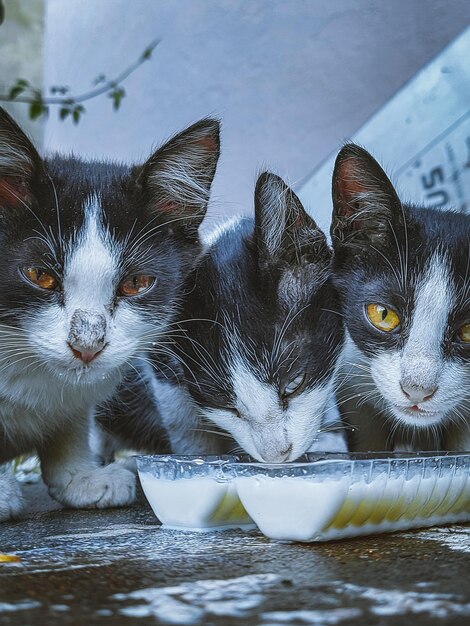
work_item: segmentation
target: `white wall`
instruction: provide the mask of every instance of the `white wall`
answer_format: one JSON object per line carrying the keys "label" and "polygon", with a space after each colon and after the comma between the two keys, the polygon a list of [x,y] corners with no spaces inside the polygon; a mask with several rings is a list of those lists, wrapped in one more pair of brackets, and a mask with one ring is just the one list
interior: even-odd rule
{"label": "white wall", "polygon": [[329,0],[48,0],[45,58],[45,84],[65,83],[80,91],[89,87],[90,81],[102,71],[111,76],[135,58],[153,37],[163,38],[151,61],[142,67],[124,84],[128,95],[120,112],[114,114],[106,97],[89,103],[87,115],[77,127],[51,116],[46,129],[47,148],[126,160],[144,158],[155,144],[202,116],[217,115],[223,119],[223,154],[215,185],[212,219],[220,214],[251,210],[255,174],[263,167],[272,168],[298,186],[332,150],[366,121],[417,70],[470,23],[470,3],[466,0]]}

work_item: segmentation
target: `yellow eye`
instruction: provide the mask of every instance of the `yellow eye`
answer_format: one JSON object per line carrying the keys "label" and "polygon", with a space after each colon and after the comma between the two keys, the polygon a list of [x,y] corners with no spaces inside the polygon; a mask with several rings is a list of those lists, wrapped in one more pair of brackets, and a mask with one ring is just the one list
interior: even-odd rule
{"label": "yellow eye", "polygon": [[367,315],[369,320],[373,326],[384,332],[390,332],[396,329],[400,324],[400,319],[396,312],[391,309],[386,307],[382,304],[368,304],[366,308]]}
{"label": "yellow eye", "polygon": [[125,278],[119,285],[118,290],[119,295],[128,297],[138,295],[148,290],[153,285],[155,281],[155,277],[147,275],[132,275]]}
{"label": "yellow eye", "polygon": [[467,323],[460,328],[457,333],[461,341],[465,343],[470,343],[470,323]]}
{"label": "yellow eye", "polygon": [[30,267],[25,269],[24,273],[28,280],[39,287],[43,289],[50,290],[54,290],[58,285],[58,280],[52,275],[39,268]]}

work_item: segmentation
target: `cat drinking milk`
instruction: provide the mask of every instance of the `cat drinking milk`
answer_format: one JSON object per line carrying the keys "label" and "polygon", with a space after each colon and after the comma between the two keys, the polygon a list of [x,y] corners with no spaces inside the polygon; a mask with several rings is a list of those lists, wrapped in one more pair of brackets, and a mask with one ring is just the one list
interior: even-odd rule
{"label": "cat drinking milk", "polygon": [[[255,192],[255,217],[232,220],[209,236],[203,255],[185,282],[182,304],[175,327],[169,332],[167,345],[155,348],[152,369],[144,366],[122,389],[99,419],[107,430],[119,436],[121,444],[149,452],[159,452],[163,436],[173,452],[181,454],[217,454],[242,449],[260,461],[279,462],[294,460],[310,448],[325,428],[324,418],[333,387],[336,369],[343,344],[343,329],[337,294],[331,283],[331,254],[324,235],[304,209],[294,192],[277,176],[266,172],[259,177]],[[340,450],[344,445],[339,437]]]}

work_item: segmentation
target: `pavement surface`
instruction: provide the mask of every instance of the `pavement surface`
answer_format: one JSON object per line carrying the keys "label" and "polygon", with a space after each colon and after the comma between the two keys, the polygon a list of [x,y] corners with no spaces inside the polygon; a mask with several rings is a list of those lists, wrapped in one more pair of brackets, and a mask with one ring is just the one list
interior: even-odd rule
{"label": "pavement surface", "polygon": [[0,524],[0,552],[17,555],[22,560],[15,564],[0,563],[0,624],[16,626],[41,625],[127,625],[166,624],[208,626],[268,626],[393,625],[452,624],[466,626],[470,625],[470,526],[458,526],[320,544],[286,544],[269,541],[256,531],[232,531],[205,533],[185,533],[161,529],[147,504],[142,499],[131,508],[100,511],[79,511],[63,510],[49,499],[44,485],[24,485],[29,513],[20,521]]}

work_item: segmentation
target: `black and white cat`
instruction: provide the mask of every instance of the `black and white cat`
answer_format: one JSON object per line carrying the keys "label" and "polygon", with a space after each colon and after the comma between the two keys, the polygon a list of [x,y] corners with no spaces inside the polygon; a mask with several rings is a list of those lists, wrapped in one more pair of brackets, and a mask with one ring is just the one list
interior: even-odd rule
{"label": "black and white cat", "polygon": [[[295,459],[311,447],[324,425],[324,416],[334,382],[336,368],[343,345],[343,330],[337,295],[331,283],[331,254],[324,235],[303,208],[298,198],[279,177],[266,172],[260,176],[255,189],[255,218],[238,218],[218,229],[207,239],[205,253],[185,283],[185,294],[171,348],[178,360],[165,363],[157,356],[153,362],[161,374],[147,377],[147,389],[160,409],[152,411],[148,401],[143,400],[141,382],[137,379],[121,391],[121,397],[108,408],[113,417],[102,417],[102,423],[128,445],[151,452],[158,450],[162,440],[161,425],[165,427],[169,444],[173,452],[183,454],[221,453],[233,450],[234,443],[260,461],[281,462]],[[334,444],[344,445],[340,438]]]}
{"label": "black and white cat", "polygon": [[[0,463],[35,450],[40,457],[43,477],[52,496],[69,507],[102,507],[126,504],[134,498],[134,474],[115,464],[102,468],[95,463],[88,445],[88,418],[93,405],[111,395],[120,380],[150,346],[159,341],[173,314],[184,275],[189,271],[200,248],[196,231],[204,215],[219,153],[219,124],[213,120],[204,120],[187,129],[156,151],[144,165],[137,167],[58,157],[43,160],[15,122],[0,108]],[[22,497],[12,474],[0,473],[0,521],[18,512]]]}
{"label": "black and white cat", "polygon": [[341,295],[345,323],[350,340],[348,354],[349,370],[339,390],[339,402],[344,419],[352,427],[350,443],[353,450],[470,450],[470,280],[470,216],[403,204],[380,165],[362,148],[353,144],[344,146],[337,158],[333,180],[334,213],[331,231],[335,257],[334,265],[335,283]]}

